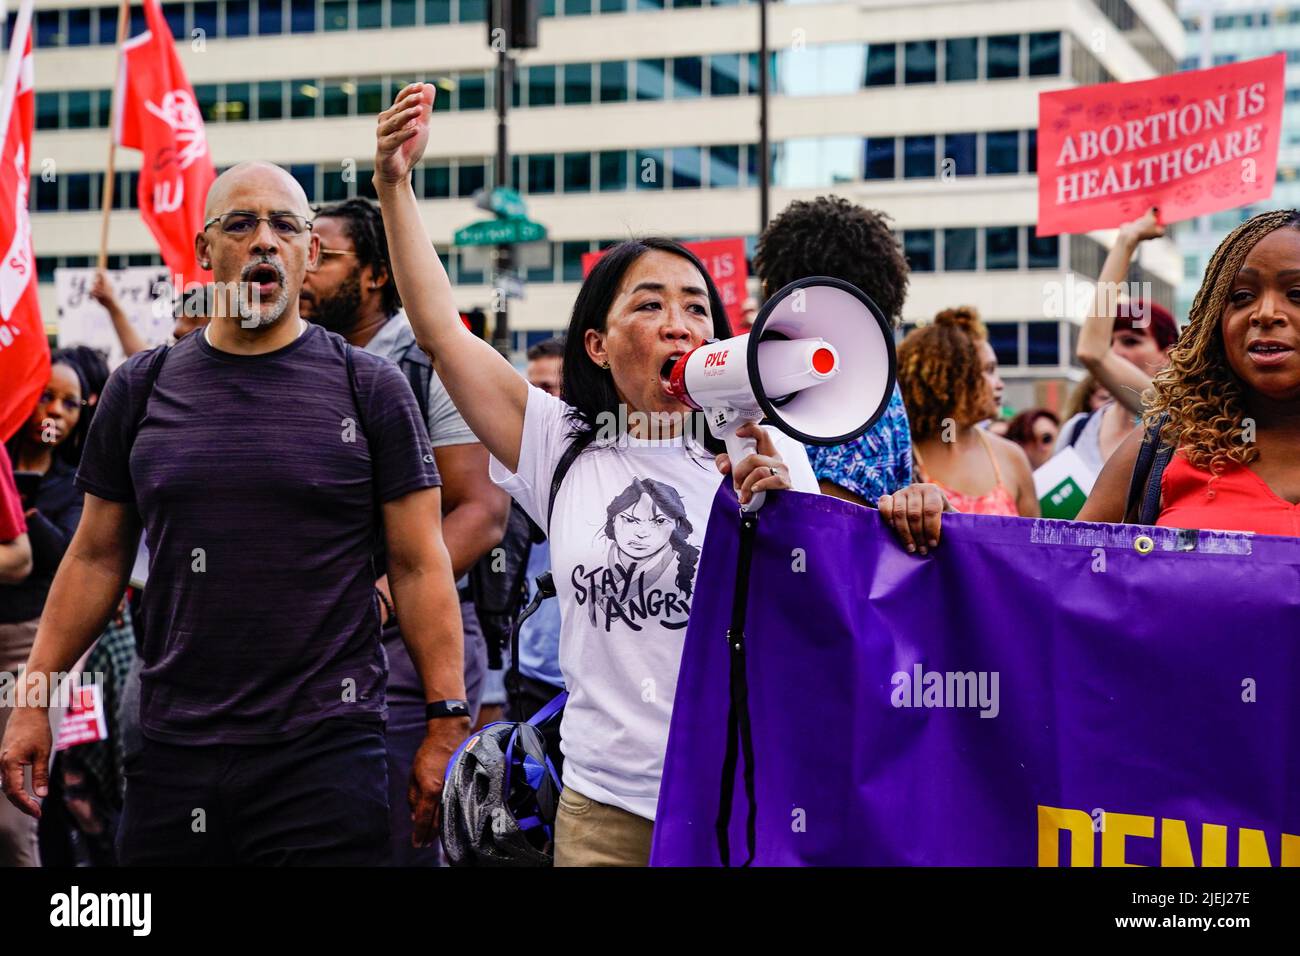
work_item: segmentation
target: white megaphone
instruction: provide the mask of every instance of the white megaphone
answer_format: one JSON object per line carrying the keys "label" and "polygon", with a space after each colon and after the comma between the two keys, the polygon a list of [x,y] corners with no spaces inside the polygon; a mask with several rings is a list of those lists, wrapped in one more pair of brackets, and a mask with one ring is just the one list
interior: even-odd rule
{"label": "white megaphone", "polygon": [[[673,360],[667,379],[669,392],[682,403],[704,412],[713,435],[724,442],[733,465],[756,451],[756,440],[735,435],[744,423],[764,420],[803,444],[838,445],[859,437],[879,419],[887,407],[895,384],[896,358],[892,328],[879,309],[858,287],[831,277],[810,277],[792,282],[767,300],[747,334],[707,343]],[[753,512],[762,507],[765,493],[758,493],[743,508]]]}

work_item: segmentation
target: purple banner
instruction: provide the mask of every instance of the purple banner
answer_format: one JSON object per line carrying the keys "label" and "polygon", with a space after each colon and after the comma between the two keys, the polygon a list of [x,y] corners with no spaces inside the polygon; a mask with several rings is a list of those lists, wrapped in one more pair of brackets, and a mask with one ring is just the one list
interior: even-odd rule
{"label": "purple banner", "polygon": [[[760,515],[748,598],[747,673],[754,753],[756,865],[1300,865],[1300,539],[965,515],[945,516],[942,545],[926,558],[905,554],[876,512],[824,497],[786,493],[769,497]],[[739,523],[734,496],[724,482],[710,519],[676,694],[653,844],[653,865],[719,865],[717,821],[729,702],[727,633],[737,565]],[[733,864],[746,859],[746,798],[740,761],[728,834]]]}

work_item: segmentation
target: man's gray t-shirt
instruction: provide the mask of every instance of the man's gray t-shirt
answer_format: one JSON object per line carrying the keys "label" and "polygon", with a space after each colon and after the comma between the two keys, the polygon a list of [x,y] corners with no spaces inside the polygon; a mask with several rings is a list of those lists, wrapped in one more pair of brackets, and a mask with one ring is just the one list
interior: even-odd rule
{"label": "man's gray t-shirt", "polygon": [[151,559],[144,606],[141,724],[145,737],[183,744],[261,743],[289,738],[332,716],[383,715],[385,675],[373,557],[383,528],[379,505],[441,483],[414,396],[398,370],[389,363],[354,349],[355,392],[348,378],[345,340],[314,325],[285,347],[261,356],[219,352],[195,331],[168,351],[151,391],[147,380],[156,349],[131,357],[108,381],[88,437],[76,485],[93,496],[134,505],[141,517]]}
{"label": "man's gray t-shirt", "polygon": [[[435,372],[431,371],[427,405],[427,428],[431,444],[433,448],[461,444],[477,443],[478,439],[463,419]],[[365,351],[383,357],[397,365],[415,343],[415,335],[403,310],[390,317],[365,347]]]}

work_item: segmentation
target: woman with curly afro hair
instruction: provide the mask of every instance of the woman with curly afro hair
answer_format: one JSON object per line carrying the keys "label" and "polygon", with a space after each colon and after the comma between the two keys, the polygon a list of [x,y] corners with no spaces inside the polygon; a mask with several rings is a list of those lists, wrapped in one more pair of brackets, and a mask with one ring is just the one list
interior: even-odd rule
{"label": "woman with curly afro hair", "polygon": [[1155,397],[1144,416],[1144,428],[1128,438],[1104,466],[1079,520],[1113,522],[1137,519],[1127,508],[1130,482],[1144,433],[1153,433],[1163,420],[1159,442],[1176,450],[1160,477],[1159,525],[1300,536],[1300,210],[1280,210],[1256,215],[1231,232],[1215,250],[1191,309],[1188,326],[1170,354],[1170,366],[1154,379]]}
{"label": "woman with curly afro hair", "polygon": [[968,306],[941,311],[930,325],[911,331],[898,349],[898,377],[911,426],[917,482],[893,495],[882,496],[877,505],[909,551],[924,553],[937,544],[939,513],[946,511],[996,515],[1037,517],[1040,513],[1029,462],[1021,446],[981,428],[980,423],[998,415],[1003,384],[997,372],[997,359],[976,311]]}

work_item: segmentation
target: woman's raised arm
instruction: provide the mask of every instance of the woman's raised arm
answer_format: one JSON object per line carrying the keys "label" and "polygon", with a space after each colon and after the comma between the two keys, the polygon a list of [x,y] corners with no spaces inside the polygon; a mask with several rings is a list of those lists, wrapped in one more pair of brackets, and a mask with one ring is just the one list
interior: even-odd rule
{"label": "woman's raised arm", "polygon": [[411,182],[411,172],[423,155],[428,142],[435,89],[432,84],[415,83],[399,92],[392,106],[378,116],[374,183],[383,213],[394,279],[418,343],[432,358],[436,372],[462,416],[485,447],[513,472],[518,464],[528,384],[494,348],[468,330],[461,322],[448,278],[422,220]]}

